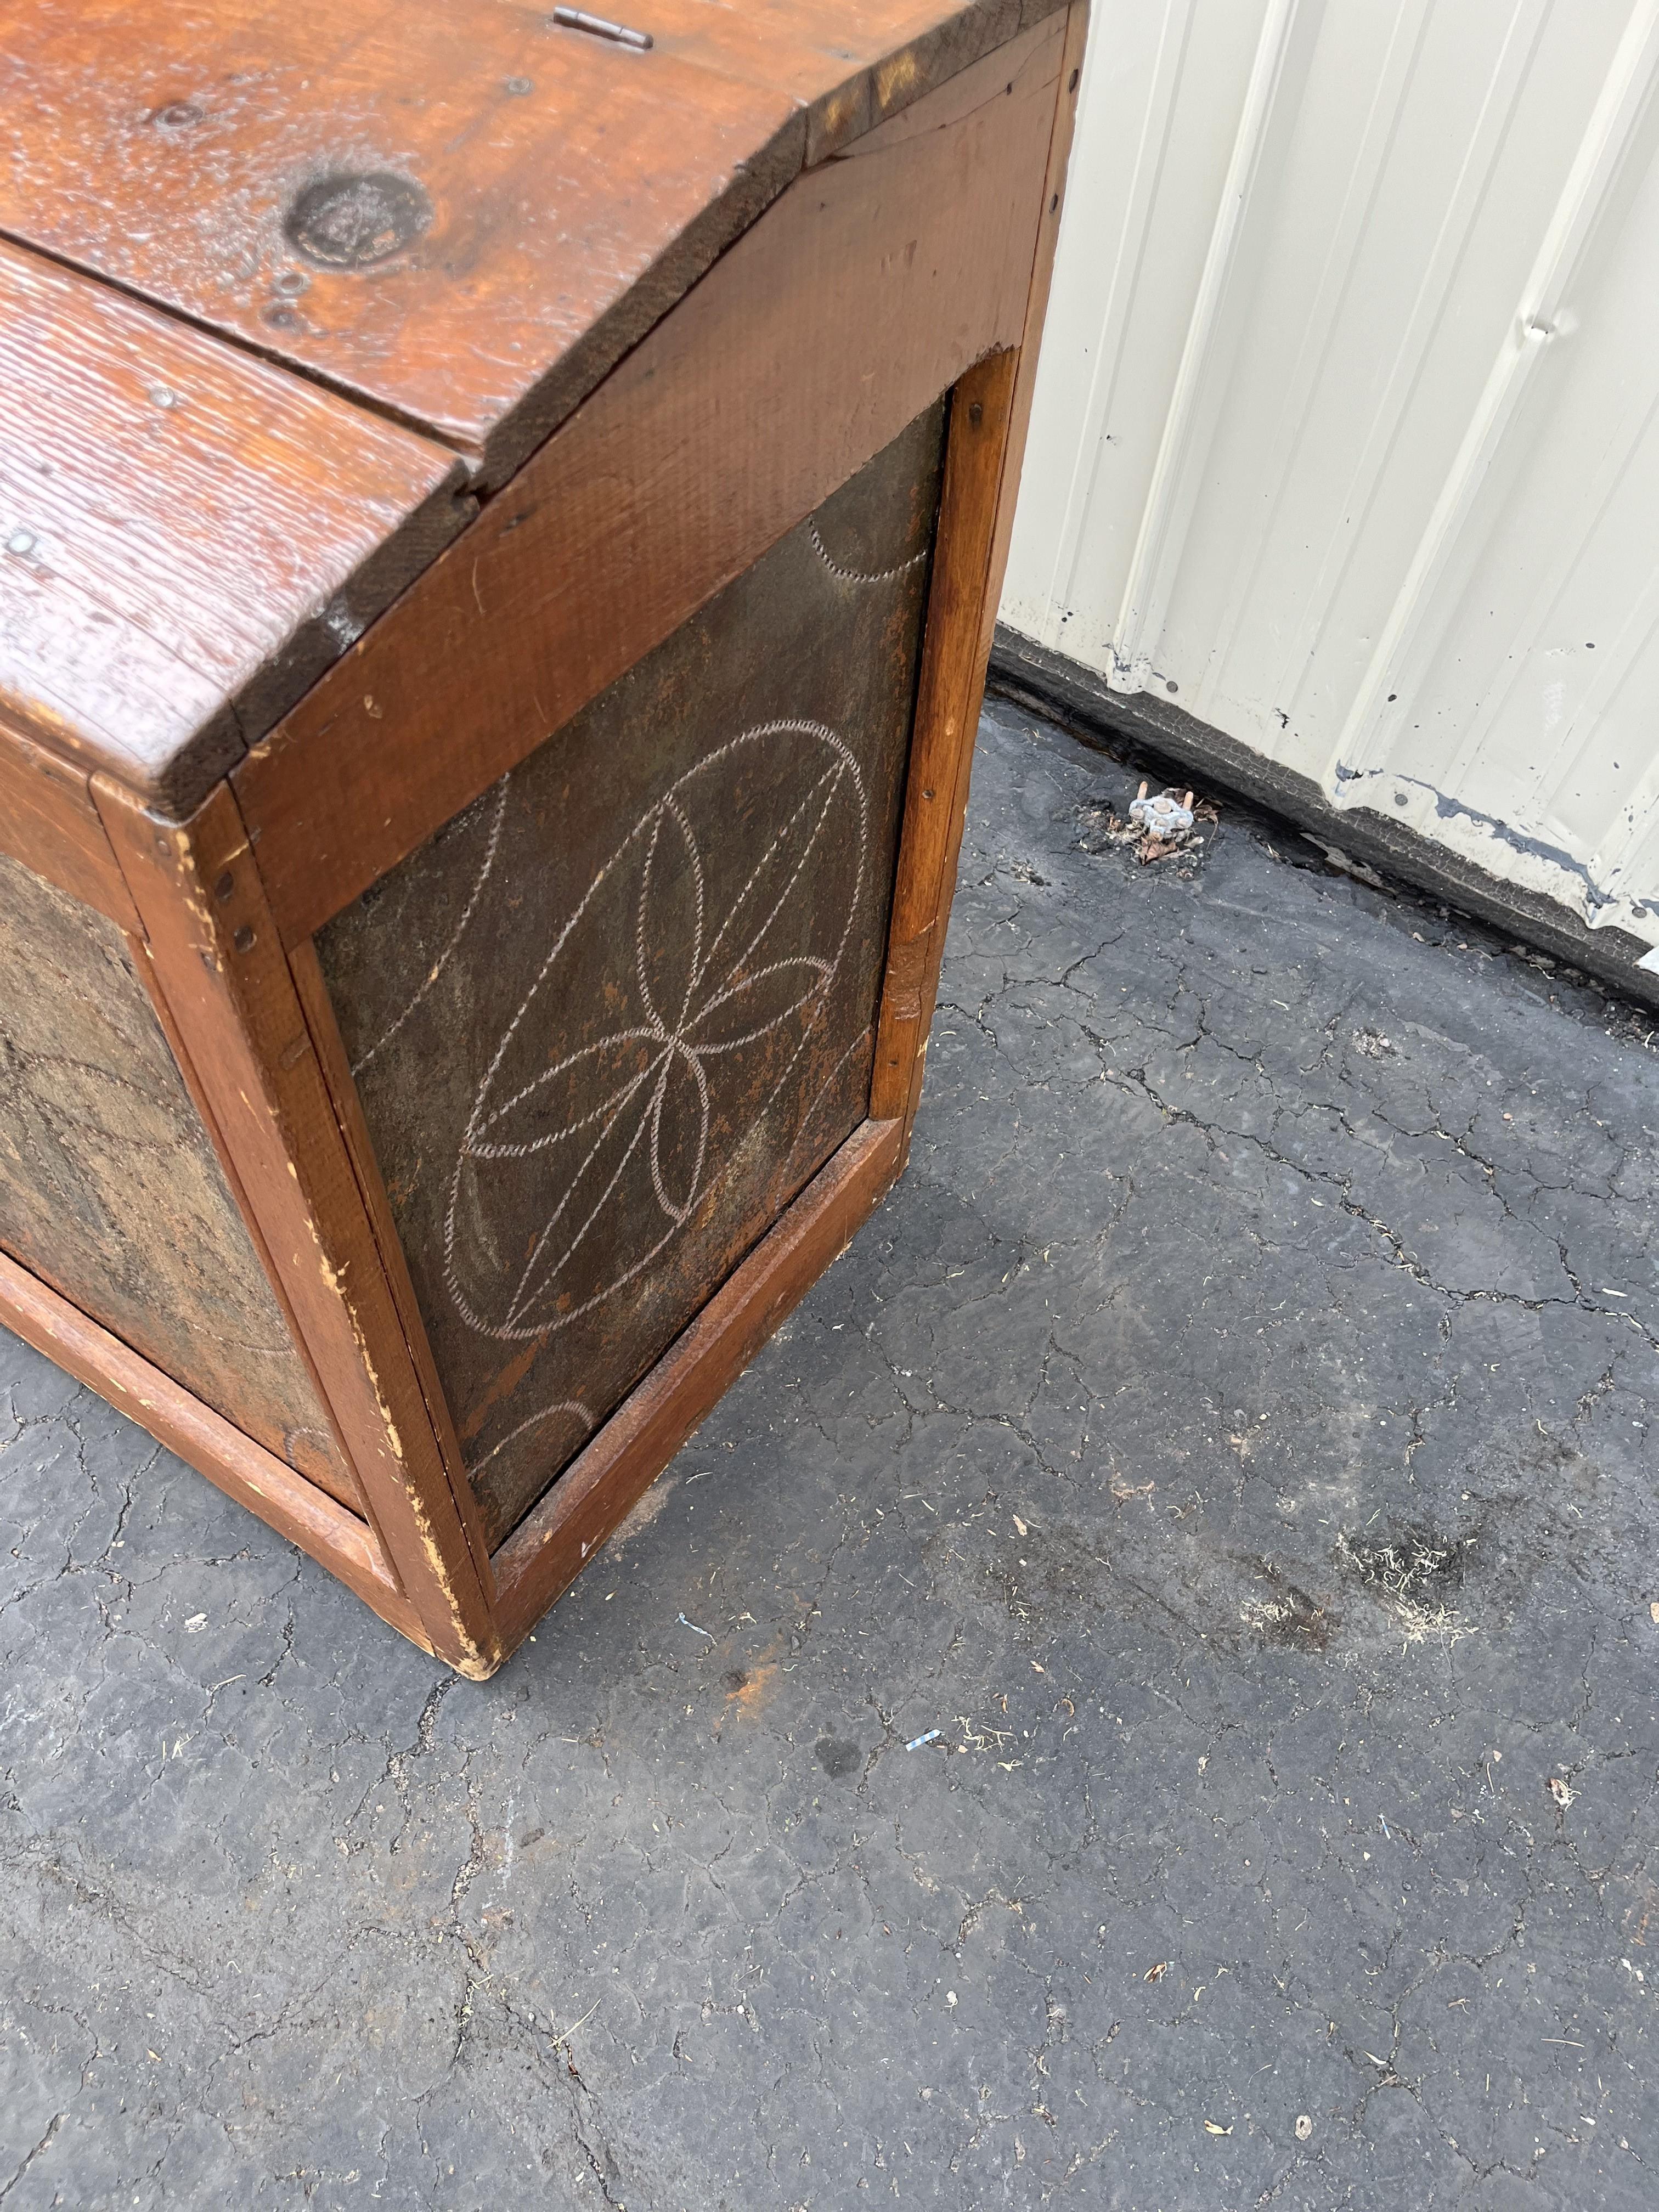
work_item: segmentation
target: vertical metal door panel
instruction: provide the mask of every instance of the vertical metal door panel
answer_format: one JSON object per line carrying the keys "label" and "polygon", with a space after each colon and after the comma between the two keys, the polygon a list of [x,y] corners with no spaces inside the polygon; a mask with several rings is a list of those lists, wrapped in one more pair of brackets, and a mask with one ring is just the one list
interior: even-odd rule
{"label": "vertical metal door panel", "polygon": [[1130,692],[1152,689],[1322,788],[1334,805],[1370,807],[1585,918],[1659,939],[1659,0],[1169,0],[1147,9],[1103,0],[1091,37],[1079,134],[1003,610],[1008,625]]}

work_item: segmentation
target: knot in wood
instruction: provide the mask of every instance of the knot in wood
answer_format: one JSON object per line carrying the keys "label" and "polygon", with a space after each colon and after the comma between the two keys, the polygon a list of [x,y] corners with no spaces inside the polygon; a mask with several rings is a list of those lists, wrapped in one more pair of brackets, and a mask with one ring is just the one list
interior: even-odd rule
{"label": "knot in wood", "polygon": [[431,202],[419,184],[391,172],[331,174],[305,187],[291,205],[283,224],[284,237],[299,253],[314,263],[331,268],[359,269],[376,265],[397,254],[428,228],[432,219]]}

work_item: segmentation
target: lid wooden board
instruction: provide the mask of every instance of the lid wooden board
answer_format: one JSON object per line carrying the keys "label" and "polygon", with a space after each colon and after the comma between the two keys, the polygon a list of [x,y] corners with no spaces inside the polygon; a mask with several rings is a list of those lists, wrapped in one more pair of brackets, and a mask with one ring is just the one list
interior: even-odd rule
{"label": "lid wooden board", "polygon": [[787,93],[559,27],[502,0],[443,0],[389,8],[380,0],[221,0],[178,8],[122,0],[33,0],[3,34],[11,82],[0,106],[0,229],[290,363],[403,421],[432,429],[498,481],[799,168],[805,140],[802,109]]}
{"label": "lid wooden board", "polygon": [[460,527],[473,503],[458,492],[465,471],[449,452],[100,285],[2,244],[0,250],[0,717],[84,769],[106,769],[162,808],[183,812],[283,713]]}
{"label": "lid wooden board", "polygon": [[1054,0],[616,0],[655,43],[647,52],[556,24],[551,9],[513,0],[203,0],[175,7],[125,0],[31,0],[0,36],[0,229],[282,360],[464,451],[490,484],[502,480],[809,160],[831,150],[1044,13]]}
{"label": "lid wooden board", "polygon": [[[803,106],[807,112],[806,165],[823,160],[1063,4],[1060,0],[635,0],[632,19],[649,25],[656,49],[723,72],[781,89]],[[544,19],[548,9],[538,0],[513,0],[523,10]]]}

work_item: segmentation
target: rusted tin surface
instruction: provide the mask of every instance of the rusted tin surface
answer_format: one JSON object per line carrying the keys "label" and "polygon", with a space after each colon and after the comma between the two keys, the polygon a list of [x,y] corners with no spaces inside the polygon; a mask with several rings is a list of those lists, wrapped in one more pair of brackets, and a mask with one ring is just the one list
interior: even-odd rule
{"label": "rusted tin surface", "polygon": [[106,919],[0,854],[0,1248],[292,1466],[343,1497],[356,1494],[316,1395],[226,1183],[225,1176],[119,931]]}
{"label": "rusted tin surface", "polygon": [[647,659],[325,929],[317,945],[471,1480],[498,1541],[864,1114],[938,489],[943,408],[934,408]]}

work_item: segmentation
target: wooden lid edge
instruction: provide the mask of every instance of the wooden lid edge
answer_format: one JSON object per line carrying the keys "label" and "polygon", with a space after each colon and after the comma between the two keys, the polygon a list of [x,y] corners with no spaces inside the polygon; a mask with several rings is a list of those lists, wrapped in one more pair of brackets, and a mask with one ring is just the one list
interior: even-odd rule
{"label": "wooden lid edge", "polygon": [[485,495],[498,489],[594,390],[620,360],[692,289],[724,250],[741,236],[802,171],[807,141],[807,110],[798,106],[771,139],[737,167],[726,190],[705,206],[692,223],[678,234],[608,312],[599,317],[495,427],[486,444],[478,486]]}

